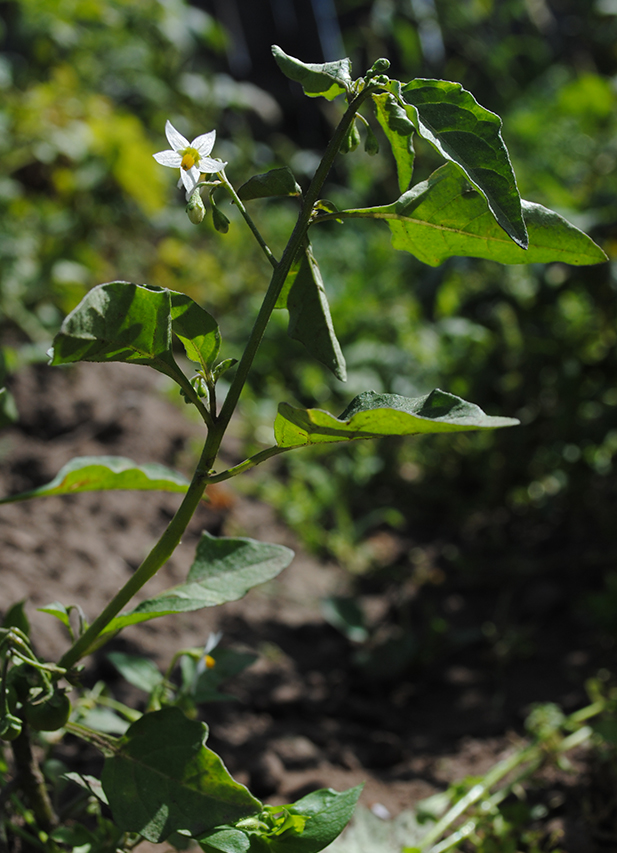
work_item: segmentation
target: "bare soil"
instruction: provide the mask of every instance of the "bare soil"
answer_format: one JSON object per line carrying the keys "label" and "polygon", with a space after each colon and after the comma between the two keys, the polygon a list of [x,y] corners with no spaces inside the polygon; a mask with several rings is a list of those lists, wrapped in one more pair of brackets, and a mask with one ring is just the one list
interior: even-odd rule
{"label": "bare soil", "polygon": [[[379,804],[394,815],[467,774],[480,775],[521,741],[523,719],[534,702],[555,701],[568,711],[585,705],[584,680],[614,652],[598,647],[591,634],[564,614],[562,589],[545,579],[525,592],[539,628],[531,644],[519,638],[501,659],[494,648],[489,655],[485,636],[472,634],[482,622],[487,592],[471,586],[440,590],[434,608],[443,610],[463,637],[466,630],[472,638],[435,655],[432,664],[411,665],[394,674],[370,672],[357,665],[357,648],[323,619],[320,601],[326,596],[348,592],[351,578],[340,565],[320,562],[306,552],[266,505],[242,495],[227,483],[213,489],[210,503],[201,505],[178,551],[142,593],[143,598],[185,579],[201,530],[218,535],[244,535],[291,546],[297,554],[291,566],[277,579],[254,590],[241,601],[191,614],[163,618],[128,629],[87,664],[86,684],[105,677],[122,698],[132,695],[104,656],[111,648],[149,655],[163,666],[179,648],[203,644],[210,631],[222,630],[226,646],[260,653],[259,661],[225,688],[239,700],[204,706],[203,716],[211,727],[210,745],[222,755],[232,773],[268,802],[288,802],[319,786],[341,789],[365,782],[361,803],[369,807]],[[178,494],[111,492],[39,499],[0,507],[0,611],[25,598],[37,650],[51,660],[59,656],[69,643],[60,622],[35,610],[53,601],[80,605],[92,619],[134,570],[178,506]],[[68,460],[81,455],[117,455],[187,470],[202,429],[165,395],[165,383],[139,366],[87,365],[69,369],[27,368],[12,383],[21,418],[18,425],[3,431],[0,446],[0,495],[17,493],[49,481]],[[546,793],[558,805],[551,810],[552,835],[568,853],[606,849],[584,817],[584,803],[593,803],[598,776],[582,754],[574,772],[558,775]],[[379,621],[388,619],[393,591],[366,590],[365,603]],[[228,462],[241,461],[233,442],[227,450]]]}

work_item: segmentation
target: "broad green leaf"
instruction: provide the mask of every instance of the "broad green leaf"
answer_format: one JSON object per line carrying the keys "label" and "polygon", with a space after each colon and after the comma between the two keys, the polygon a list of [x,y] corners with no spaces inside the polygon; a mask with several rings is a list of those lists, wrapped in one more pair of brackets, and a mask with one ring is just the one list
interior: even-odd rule
{"label": "broad green leaf", "polygon": [[179,709],[173,707],[146,714],[128,729],[115,755],[106,759],[101,779],[116,824],[124,831],[136,832],[153,843],[164,841],[173,831],[184,831],[195,837],[223,824],[229,824],[260,811],[262,805],[245,787],[232,779],[219,756],[206,747],[207,727],[202,723],[187,719]]}
{"label": "broad green leaf", "polygon": [[528,239],[515,177],[507,150],[501,135],[502,122],[499,116],[480,106],[472,95],[459,84],[441,80],[415,79],[401,88],[400,93],[401,100],[411,107],[410,113],[419,134],[430,142],[445,158],[458,164],[471,182],[485,197],[492,213],[505,232],[523,249],[527,247]]}
{"label": "broad green leaf", "polygon": [[30,623],[24,608],[26,600],[25,598],[9,606],[5,613],[2,623],[2,627],[6,629],[11,628],[18,628],[25,636],[30,636]]}
{"label": "broad green leaf", "polygon": [[291,169],[285,167],[272,170],[266,173],[256,175],[252,177],[239,188],[237,193],[239,198],[243,201],[269,197],[275,197],[298,196],[302,194],[301,188],[297,183]]}
{"label": "broad green leaf", "polygon": [[285,403],[280,404],[274,427],[276,442],[280,447],[292,447],[357,439],[376,438],[389,435],[408,435],[490,429],[518,425],[518,421],[512,418],[487,416],[477,405],[469,403],[454,395],[436,389],[429,394],[418,398],[411,398],[369,391],[358,395],[338,418],[323,410],[295,408]]}
{"label": "broad green leaf", "polygon": [[19,416],[14,398],[7,388],[3,387],[0,390],[0,429],[17,421]]}
{"label": "broad green leaf", "polygon": [[293,815],[309,816],[301,834],[289,833],[269,839],[272,853],[318,853],[334,840],[342,831],[350,820],[363,786],[360,785],[343,792],[337,792],[331,789],[320,789],[285,807]]}
{"label": "broad green leaf", "polygon": [[221,340],[219,328],[213,317],[187,295],[177,292],[169,291],[171,299],[171,317],[172,331],[181,341],[189,359],[199,364],[203,370],[208,370],[218,356]]}
{"label": "broad green leaf", "polygon": [[149,693],[163,681],[163,675],[152,661],[142,656],[132,655],[120,652],[110,652],[107,656],[113,665],[124,678],[131,684],[144,692]]}
{"label": "broad green leaf", "polygon": [[33,490],[1,499],[0,504],[19,501],[37,497],[70,494],[89,491],[120,490],[153,490],[185,493],[190,482],[180,474],[158,464],[150,463],[139,466],[133,461],[122,457],[102,456],[100,457],[77,457],[66,464],[52,481]]}
{"label": "broad green leaf", "polygon": [[294,555],[293,551],[283,546],[259,542],[248,538],[237,538],[215,537],[204,531],[197,548],[196,556],[185,583],[169,589],[156,596],[141,603],[130,613],[120,615],[111,621],[105,630],[105,634],[114,633],[127,626],[150,620],[167,614],[193,611],[239,599],[253,587],[274,578],[289,565]]}
{"label": "broad green leaf", "polygon": [[382,93],[372,96],[375,107],[376,116],[391,146],[397,168],[399,188],[402,193],[408,188],[413,174],[414,152],[412,135],[414,130],[414,126],[407,116],[405,111],[390,93]]}
{"label": "broad green leaf", "polygon": [[247,853],[251,846],[251,839],[246,833],[236,829],[230,828],[216,830],[200,839],[200,846],[208,853],[212,851],[223,853]]}
{"label": "broad green leaf", "polygon": [[295,262],[288,276],[277,306],[287,308],[289,312],[289,320],[288,333],[290,337],[303,343],[311,355],[320,361],[332,371],[336,377],[342,381],[346,381],[346,366],[344,357],[334,329],[323,281],[320,270],[309,245]]}
{"label": "broad green leaf", "polygon": [[392,233],[392,243],[395,248],[409,252],[425,263],[435,266],[452,256],[478,257],[509,264],[544,263],[558,261],[574,265],[586,265],[604,262],[607,258],[603,251],[585,234],[558,214],[538,204],[523,201],[522,205],[529,234],[529,247],[525,251],[513,243],[496,223],[482,195],[473,189],[460,169],[452,163],[447,163],[432,174],[428,180],[417,185],[392,204],[381,207],[336,212],[338,217],[378,218],[387,221]]}
{"label": "broad green leaf", "polygon": [[173,359],[171,348],[171,303],[169,291],[119,281],[97,286],[90,291],[79,304],[65,319],[53,342],[51,365],[58,365],[84,361],[102,362],[116,361],[149,365],[168,375],[174,376],[179,369]]}
{"label": "broad green leaf", "polygon": [[319,64],[313,63],[305,63],[288,55],[278,45],[272,45],[272,52],[281,71],[290,79],[301,84],[305,93],[310,97],[323,96],[330,101],[339,95],[349,91],[352,83],[351,74],[351,61],[347,58],[336,61]]}

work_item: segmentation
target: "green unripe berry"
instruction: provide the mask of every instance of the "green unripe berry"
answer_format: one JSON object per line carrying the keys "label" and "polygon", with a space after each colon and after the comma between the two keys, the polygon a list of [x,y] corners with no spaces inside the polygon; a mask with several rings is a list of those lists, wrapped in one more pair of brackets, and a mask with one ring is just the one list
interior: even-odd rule
{"label": "green unripe berry", "polygon": [[0,720],[0,739],[7,741],[13,741],[20,735],[22,728],[22,721],[17,717],[12,714],[8,713]]}
{"label": "green unripe berry", "polygon": [[33,702],[26,703],[24,707],[24,718],[31,728],[37,731],[54,731],[63,727],[68,720],[71,712],[71,703],[63,690],[56,690],[51,697],[39,703]]}

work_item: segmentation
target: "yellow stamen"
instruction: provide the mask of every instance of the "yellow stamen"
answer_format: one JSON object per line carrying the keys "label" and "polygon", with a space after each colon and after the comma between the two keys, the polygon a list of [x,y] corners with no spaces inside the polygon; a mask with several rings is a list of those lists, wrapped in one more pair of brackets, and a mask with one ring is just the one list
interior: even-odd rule
{"label": "yellow stamen", "polygon": [[206,668],[210,669],[214,667],[216,663],[214,658],[210,655],[209,654],[204,657]]}
{"label": "yellow stamen", "polygon": [[187,152],[184,155],[181,162],[181,168],[188,171],[195,165],[195,159],[192,154]]}

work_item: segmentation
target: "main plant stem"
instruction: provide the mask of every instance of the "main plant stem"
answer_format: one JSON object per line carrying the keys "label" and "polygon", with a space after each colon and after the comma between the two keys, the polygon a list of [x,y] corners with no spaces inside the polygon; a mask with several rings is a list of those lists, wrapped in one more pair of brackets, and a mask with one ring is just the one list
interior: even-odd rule
{"label": "main plant stem", "polygon": [[331,139],[307,192],[297,221],[280,262],[275,266],[268,289],[219,415],[210,428],[197,469],[182,503],[161,537],[132,576],[78,640],[74,643],[60,660],[59,665],[69,669],[92,648],[102,632],[146,582],[156,574],[178,545],[196,509],[211,478],[211,471],[226,429],[237,404],[254,358],[291,266],[305,239],[315,204],[344,137],[360,105],[375,90],[367,87],[351,101]]}

